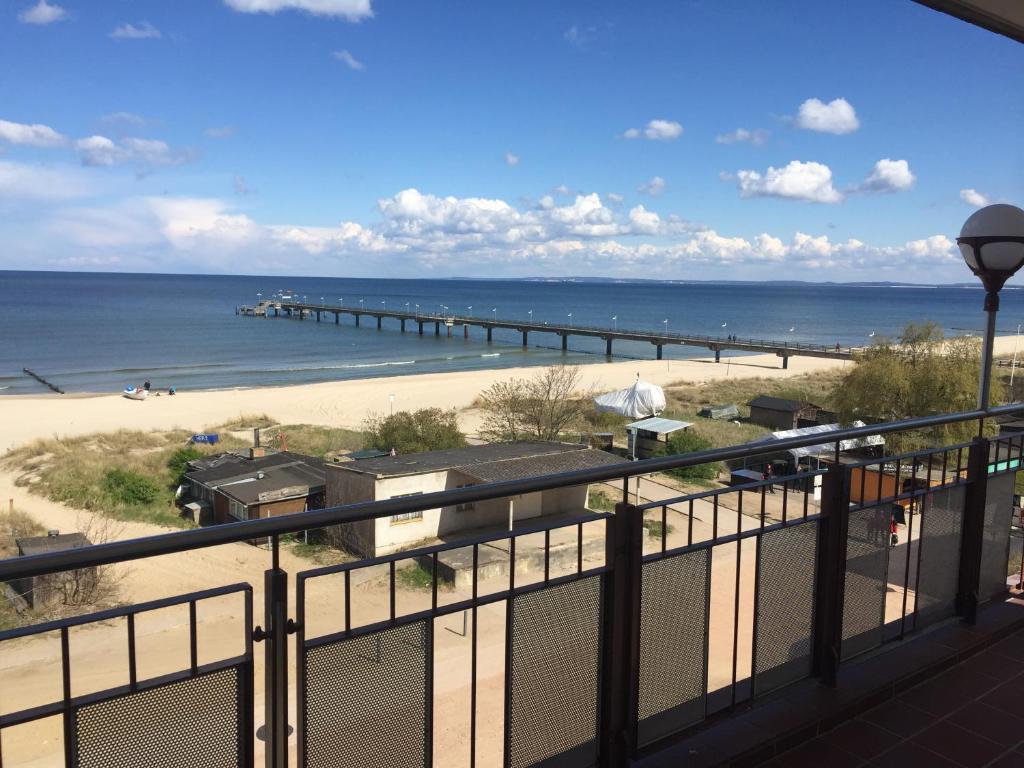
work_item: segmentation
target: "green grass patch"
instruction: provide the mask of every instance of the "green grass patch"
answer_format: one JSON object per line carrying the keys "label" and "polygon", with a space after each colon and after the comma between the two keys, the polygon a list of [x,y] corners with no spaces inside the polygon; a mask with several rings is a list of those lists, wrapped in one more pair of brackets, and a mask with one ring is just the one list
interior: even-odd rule
{"label": "green grass patch", "polygon": [[[417,564],[396,570],[395,574],[396,586],[410,590],[432,590],[432,573],[421,565]],[[438,585],[439,589],[445,588],[445,584],[439,580]]]}
{"label": "green grass patch", "polygon": [[[649,537],[661,540],[663,533],[663,525],[660,520],[646,519],[643,522],[643,526],[646,530]],[[675,528],[670,524],[665,524],[664,528],[666,535],[672,533]]]}
{"label": "green grass patch", "polygon": [[590,509],[597,511],[610,512],[614,511],[616,502],[607,492],[601,489],[591,488],[588,495],[588,505]]}
{"label": "green grass patch", "polygon": [[239,414],[239,416],[216,426],[215,428],[226,431],[238,431],[257,428],[264,429],[276,426],[278,422],[266,414]]}

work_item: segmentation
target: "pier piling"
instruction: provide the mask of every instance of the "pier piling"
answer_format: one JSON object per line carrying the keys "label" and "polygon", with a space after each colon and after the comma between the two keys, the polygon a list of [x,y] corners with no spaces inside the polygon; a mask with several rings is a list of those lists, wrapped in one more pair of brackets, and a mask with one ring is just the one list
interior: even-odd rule
{"label": "pier piling", "polygon": [[23,368],[23,373],[43,384],[53,391],[59,394],[65,394],[64,390],[27,368]]}
{"label": "pier piling", "polygon": [[656,358],[659,361],[663,359],[663,345],[657,343],[656,348],[657,351]]}
{"label": "pier piling", "polygon": [[568,334],[562,334],[561,344],[561,348],[563,352],[567,351],[568,347]]}
{"label": "pier piling", "polygon": [[612,338],[607,336],[606,341],[606,357],[612,357]]}

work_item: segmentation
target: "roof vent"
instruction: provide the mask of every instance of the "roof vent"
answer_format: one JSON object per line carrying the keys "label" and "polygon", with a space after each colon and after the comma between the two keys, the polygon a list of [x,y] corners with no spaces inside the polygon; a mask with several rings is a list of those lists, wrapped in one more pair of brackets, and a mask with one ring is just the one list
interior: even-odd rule
{"label": "roof vent", "polygon": [[60,531],[57,529],[50,529],[47,533],[48,537],[52,538],[56,538],[60,535]]}

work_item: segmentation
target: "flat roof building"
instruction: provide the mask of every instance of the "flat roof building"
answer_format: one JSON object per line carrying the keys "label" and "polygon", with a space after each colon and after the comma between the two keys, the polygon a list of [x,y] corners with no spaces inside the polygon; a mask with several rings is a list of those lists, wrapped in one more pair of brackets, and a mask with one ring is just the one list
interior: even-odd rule
{"label": "flat roof building", "polygon": [[[620,457],[582,445],[540,441],[517,441],[376,458],[330,465],[326,469],[326,503],[330,506],[403,497],[497,482],[562,473],[624,462]],[[512,525],[523,520],[549,514],[583,512],[588,507],[588,486],[583,485],[418,512],[337,526],[342,543],[354,552],[371,557],[395,552],[426,539],[449,536],[463,531],[501,525]]]}

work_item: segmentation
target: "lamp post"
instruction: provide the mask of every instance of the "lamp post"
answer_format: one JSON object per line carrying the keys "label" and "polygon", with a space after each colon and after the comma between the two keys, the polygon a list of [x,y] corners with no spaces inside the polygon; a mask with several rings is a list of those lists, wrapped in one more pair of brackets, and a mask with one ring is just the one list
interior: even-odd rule
{"label": "lamp post", "polygon": [[364,304],[364,299],[360,298],[359,301],[360,309],[362,309]]}
{"label": "lamp post", "polygon": [[966,220],[957,239],[964,260],[973,273],[979,277],[986,291],[984,306],[987,317],[979,385],[978,410],[988,410],[989,404],[991,373],[996,317],[999,307],[999,292],[1007,280],[1015,274],[1024,263],[1024,210],[1008,204],[993,204],[977,211]]}
{"label": "lamp post", "polygon": [[338,300],[338,302],[340,307],[343,306],[343,298],[339,297]]}
{"label": "lamp post", "polygon": [[568,313],[567,318],[568,316],[568,323],[570,328],[572,328],[572,323],[573,313]]}
{"label": "lamp post", "polygon": [[468,305],[470,306],[467,306],[467,315],[470,317],[472,317],[472,305]]}
{"label": "lamp post", "polygon": [[496,323],[496,307],[492,307],[492,321]]}
{"label": "lamp post", "polygon": [[382,307],[384,312],[388,311],[387,310],[386,305],[386,299],[382,300],[381,301]]}
{"label": "lamp post", "polygon": [[321,306],[325,306],[325,297],[321,296]]}
{"label": "lamp post", "polygon": [[527,311],[530,319],[530,323],[532,324],[533,320],[533,310],[531,309]]}
{"label": "lamp post", "polygon": [[258,303],[262,302],[261,301],[262,295],[263,294],[259,292],[255,295],[257,295]]}
{"label": "lamp post", "polygon": [[617,331],[617,315],[613,315],[611,319],[613,323],[613,331]]}

